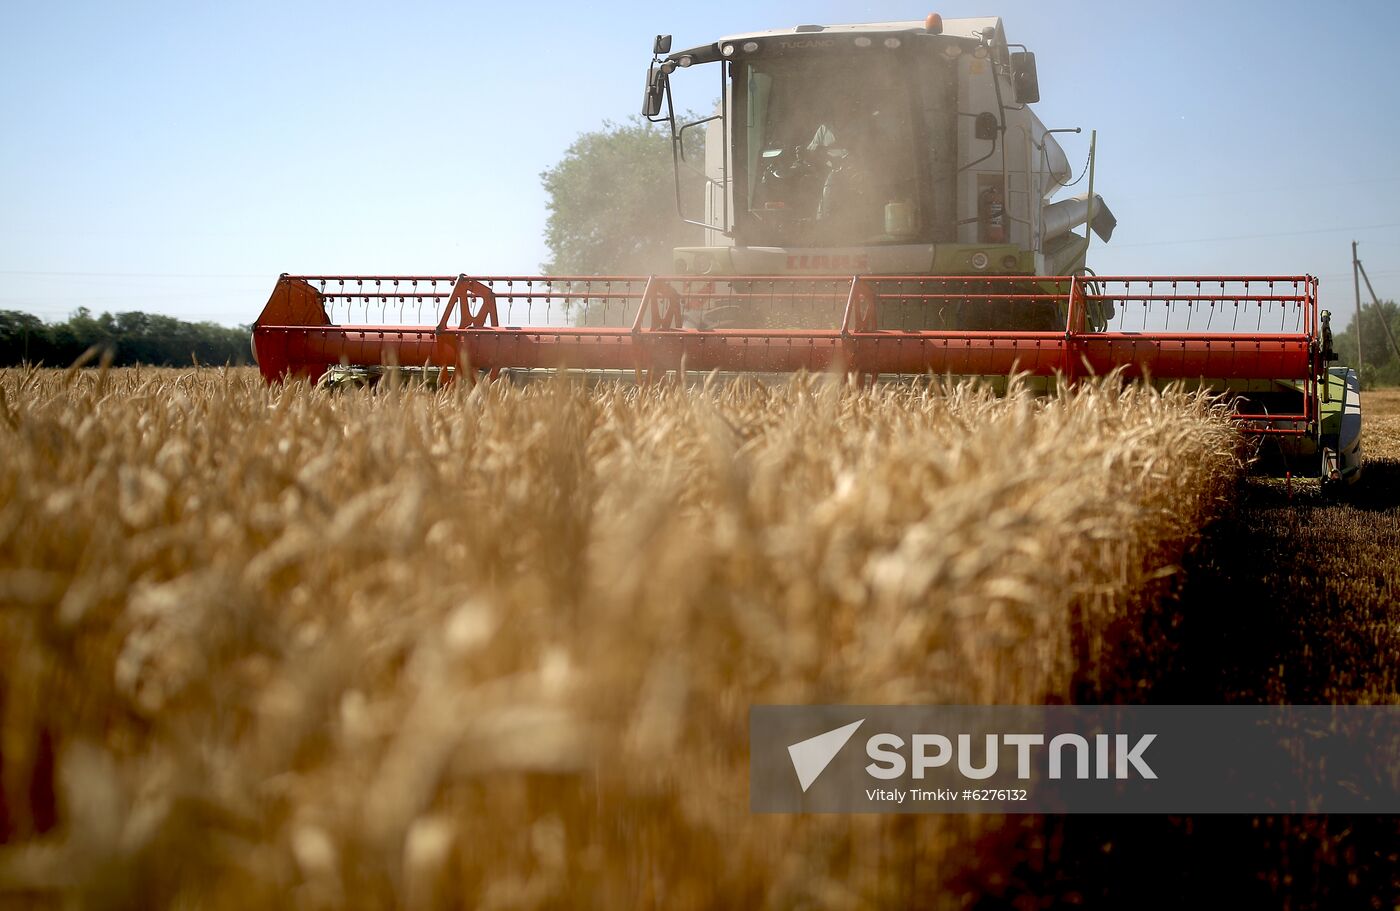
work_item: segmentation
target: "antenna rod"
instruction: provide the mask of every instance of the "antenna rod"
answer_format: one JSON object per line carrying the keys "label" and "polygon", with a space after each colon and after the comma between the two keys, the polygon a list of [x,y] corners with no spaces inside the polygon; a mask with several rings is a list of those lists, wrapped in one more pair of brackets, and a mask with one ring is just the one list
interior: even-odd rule
{"label": "antenna rod", "polygon": [[1352,241],[1353,255],[1353,270],[1356,310],[1356,322],[1357,356],[1356,369],[1359,382],[1363,374],[1361,307],[1359,272],[1359,261],[1357,253],[1357,241]]}
{"label": "antenna rod", "polygon": [[1089,247],[1093,233],[1092,228],[1093,219],[1095,214],[1095,204],[1094,187],[1096,147],[1096,129],[1091,131],[1091,137],[1089,158],[1087,219],[1085,223],[1085,236],[1086,244],[1084,252],[1084,265],[1087,269]]}

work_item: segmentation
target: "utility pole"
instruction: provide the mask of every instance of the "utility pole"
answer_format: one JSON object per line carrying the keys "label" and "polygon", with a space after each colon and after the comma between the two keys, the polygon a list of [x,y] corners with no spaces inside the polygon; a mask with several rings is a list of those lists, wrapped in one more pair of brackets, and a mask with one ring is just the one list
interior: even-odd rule
{"label": "utility pole", "polygon": [[1400,359],[1400,346],[1391,330],[1388,319],[1363,265],[1356,259],[1355,263],[1360,272],[1361,277],[1365,283],[1376,310],[1387,339],[1396,355]]}
{"label": "utility pole", "polygon": [[1357,241],[1352,241],[1353,255],[1353,270],[1356,312],[1357,359],[1356,366],[1358,381],[1363,376],[1362,369],[1363,363],[1362,344],[1361,306],[1359,272],[1359,261],[1357,251]]}

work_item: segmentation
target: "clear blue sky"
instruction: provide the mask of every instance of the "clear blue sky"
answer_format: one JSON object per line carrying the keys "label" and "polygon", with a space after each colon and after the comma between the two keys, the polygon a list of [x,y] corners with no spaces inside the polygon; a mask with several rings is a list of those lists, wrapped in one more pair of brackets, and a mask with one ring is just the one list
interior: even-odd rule
{"label": "clear blue sky", "polygon": [[1349,242],[1355,238],[1382,297],[1400,297],[1400,78],[1393,60],[1400,10],[1397,3],[1101,3],[1029,0],[913,4],[906,2],[501,3],[97,2],[8,0],[0,11],[0,306],[60,319],[76,308],[156,311],[232,324],[252,322],[279,272],[534,272],[544,259],[545,199],[538,178],[579,134],[636,111],[653,34],[670,31],[681,48],[737,31],[803,24],[1000,14],[1010,37],[1037,52],[1046,124],[1087,128],[1063,142],[1076,167],[1087,151],[1087,129],[1099,130],[1098,187],[1120,219],[1113,241],[1090,254],[1100,273],[1312,273],[1321,276],[1323,299],[1344,321],[1353,309]]}

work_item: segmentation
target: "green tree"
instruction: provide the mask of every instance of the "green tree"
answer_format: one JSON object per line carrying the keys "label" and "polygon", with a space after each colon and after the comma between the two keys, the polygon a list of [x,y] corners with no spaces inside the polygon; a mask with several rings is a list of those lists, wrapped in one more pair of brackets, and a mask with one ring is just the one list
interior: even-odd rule
{"label": "green tree", "polygon": [[[635,117],[622,124],[605,121],[602,129],[580,135],[558,164],[540,175],[549,198],[546,238],[552,260],[541,267],[548,274],[646,274],[672,271],[674,247],[700,244],[703,230],[683,222],[678,214],[669,129]],[[682,193],[687,217],[702,220],[704,178],[681,163]],[[703,129],[686,131],[686,159],[699,167],[703,162]]]}
{"label": "green tree", "polygon": [[[1385,325],[1389,325],[1391,334],[1400,342],[1400,306],[1393,301],[1381,301],[1379,307],[1372,303],[1364,304],[1360,320],[1362,329],[1363,357],[1362,386],[1368,388],[1378,385],[1400,385],[1400,360],[1386,335]],[[1347,328],[1334,336],[1334,348],[1343,364],[1354,366],[1358,356],[1354,316]]]}
{"label": "green tree", "polygon": [[79,308],[67,321],[49,324],[32,315],[14,311],[0,311],[0,366],[35,363],[51,366],[68,366],[94,345],[111,353],[115,365],[144,364],[185,367],[195,361],[206,365],[245,364],[250,362],[249,327],[229,328],[209,322],[191,323],[168,316],[138,312],[106,313],[94,318],[87,308]]}
{"label": "green tree", "polygon": [[14,362],[29,360],[37,360],[47,355],[50,342],[47,325],[36,316],[16,311],[0,311],[0,355],[4,355],[0,363],[9,363],[8,355],[13,351],[15,355]]}

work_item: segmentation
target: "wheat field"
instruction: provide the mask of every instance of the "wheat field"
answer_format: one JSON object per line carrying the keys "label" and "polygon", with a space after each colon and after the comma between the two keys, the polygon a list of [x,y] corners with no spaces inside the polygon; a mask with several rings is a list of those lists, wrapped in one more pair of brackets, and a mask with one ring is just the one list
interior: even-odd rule
{"label": "wheat field", "polygon": [[752,703],[1037,703],[1070,699],[1071,680],[1094,675],[1110,629],[1152,608],[1206,522],[1231,496],[1243,464],[1240,444],[1222,408],[1201,396],[1103,384],[1048,398],[962,386],[854,387],[832,377],[798,377],[781,386],[742,381],[693,388],[537,383],[325,392],[302,385],[266,387],[252,370],[27,370],[0,371],[0,901],[42,907],[779,908],[966,907],[959,872],[988,862],[972,846],[1000,817],[760,817],[747,812],[747,712]]}

